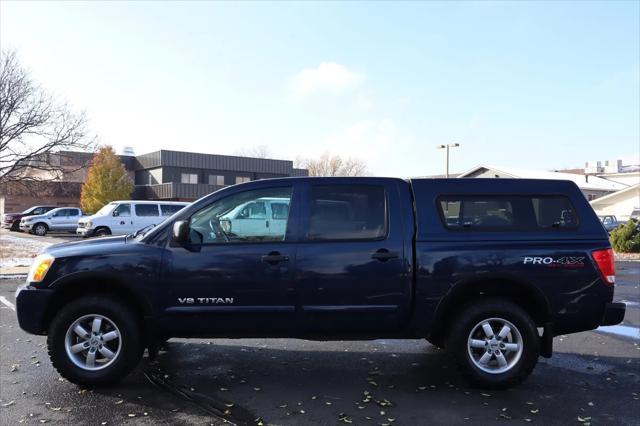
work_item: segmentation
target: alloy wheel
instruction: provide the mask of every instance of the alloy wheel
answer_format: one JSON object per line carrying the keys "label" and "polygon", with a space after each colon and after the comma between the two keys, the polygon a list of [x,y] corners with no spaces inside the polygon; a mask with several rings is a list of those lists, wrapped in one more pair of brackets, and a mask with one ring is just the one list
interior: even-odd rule
{"label": "alloy wheel", "polygon": [[521,357],[523,352],[523,342],[522,335],[514,324],[502,318],[490,318],[481,321],[473,327],[471,332],[468,337],[468,351],[471,361],[476,367],[485,372],[491,374],[501,374],[510,370],[517,364]]}
{"label": "alloy wheel", "polygon": [[105,316],[97,314],[89,314],[81,317],[72,323],[67,330],[65,338],[65,350],[70,360],[78,367],[82,369],[91,371],[100,370],[109,366],[116,360],[122,349],[122,341],[120,331],[114,322]]}

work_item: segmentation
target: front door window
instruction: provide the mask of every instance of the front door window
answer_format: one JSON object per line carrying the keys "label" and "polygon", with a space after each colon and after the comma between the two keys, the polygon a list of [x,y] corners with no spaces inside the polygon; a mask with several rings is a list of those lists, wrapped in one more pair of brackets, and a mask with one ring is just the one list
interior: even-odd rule
{"label": "front door window", "polygon": [[288,209],[280,209],[278,217],[278,226],[274,227],[273,220],[267,214],[267,207],[274,203],[289,206],[292,191],[292,187],[281,187],[248,191],[233,195],[218,201],[194,214],[191,219],[192,238],[198,239],[202,238],[203,243],[225,243],[281,241],[285,240],[288,216]]}

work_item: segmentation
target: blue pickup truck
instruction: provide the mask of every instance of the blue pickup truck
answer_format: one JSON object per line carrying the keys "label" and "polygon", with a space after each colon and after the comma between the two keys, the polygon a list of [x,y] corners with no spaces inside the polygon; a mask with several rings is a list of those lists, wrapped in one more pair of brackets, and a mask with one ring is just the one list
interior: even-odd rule
{"label": "blue pickup truck", "polygon": [[511,179],[284,178],[251,182],[228,187],[202,198],[150,230],[127,236],[101,238],[52,246],[35,259],[26,282],[16,293],[19,325],[29,333],[46,335],[51,360],[62,376],[78,384],[97,385],[120,380],[137,365],[145,348],[152,358],[164,340],[173,337],[289,337],[324,340],[395,338],[423,338],[451,352],[472,384],[490,389],[516,386],[530,374],[540,356],[551,357],[553,337],[622,322],[626,305],[613,302],[615,278],[614,256],[605,231],[576,184],[566,181]]}

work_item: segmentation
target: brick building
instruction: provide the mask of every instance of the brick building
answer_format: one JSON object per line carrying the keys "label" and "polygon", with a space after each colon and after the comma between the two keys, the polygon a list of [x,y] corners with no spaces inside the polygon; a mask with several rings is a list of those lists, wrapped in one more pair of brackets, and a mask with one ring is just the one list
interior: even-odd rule
{"label": "brick building", "polygon": [[[196,153],[166,150],[161,150],[141,155],[123,155],[119,156],[135,186],[132,198],[146,200],[173,200],[192,201],[226,186],[250,180],[292,176],[308,176],[307,170],[294,168],[293,161]],[[63,151],[52,155],[59,165],[60,172],[55,174],[34,169],[25,172],[31,176],[45,181],[16,184],[12,183],[0,187],[0,215],[5,212],[22,211],[31,206],[41,204],[65,206],[79,206],[81,185],[86,176],[93,154],[81,152]]]}

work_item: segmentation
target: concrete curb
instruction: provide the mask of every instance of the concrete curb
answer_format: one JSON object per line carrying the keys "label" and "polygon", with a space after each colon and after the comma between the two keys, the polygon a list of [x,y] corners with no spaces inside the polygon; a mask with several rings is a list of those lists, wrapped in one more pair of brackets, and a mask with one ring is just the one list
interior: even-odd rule
{"label": "concrete curb", "polygon": [[29,268],[29,266],[18,266],[16,267],[4,267],[0,269],[0,276],[5,275],[24,275],[28,274]]}

